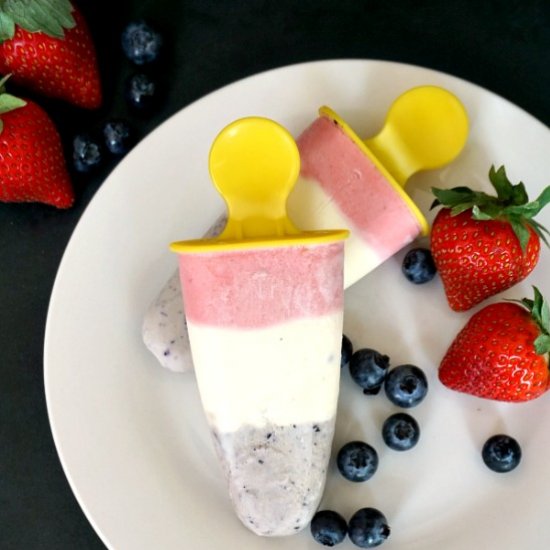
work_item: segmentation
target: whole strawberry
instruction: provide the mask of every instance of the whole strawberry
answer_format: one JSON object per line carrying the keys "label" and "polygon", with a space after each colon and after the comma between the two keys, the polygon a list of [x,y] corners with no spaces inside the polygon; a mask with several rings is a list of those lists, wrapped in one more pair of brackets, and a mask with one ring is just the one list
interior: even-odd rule
{"label": "whole strawberry", "polygon": [[86,22],[80,12],[72,6],[68,0],[4,0],[0,5],[0,73],[11,73],[13,81],[48,96],[62,99],[80,107],[92,109],[99,107],[102,101],[100,80],[95,50]]}
{"label": "whole strawberry", "polygon": [[448,388],[480,397],[507,402],[519,402],[531,400],[543,394],[550,388],[549,366],[548,362],[550,349],[550,309],[539,290],[534,287],[534,300],[524,299],[519,302],[501,302],[489,305],[474,314],[454,340],[439,366],[439,379]]}
{"label": "whole strawberry", "polygon": [[464,187],[449,189],[431,189],[437,198],[432,206],[445,206],[437,215],[433,222],[431,236],[431,249],[434,261],[441,278],[449,305],[455,311],[468,310],[485,299],[509,288],[525,278],[535,267],[539,258],[541,238],[548,246],[544,233],[548,231],[533,219],[550,200],[550,186],[545,189],[535,201],[530,203],[523,183],[513,185],[508,179],[503,166],[496,170],[492,166],[489,173],[490,180],[497,193],[496,197]]}
{"label": "whole strawberry", "polygon": [[61,208],[68,208],[74,203],[74,194],[64,158],[61,141],[55,126],[45,111],[32,101],[19,99],[3,91],[6,78],[0,80],[0,202],[41,202]]}

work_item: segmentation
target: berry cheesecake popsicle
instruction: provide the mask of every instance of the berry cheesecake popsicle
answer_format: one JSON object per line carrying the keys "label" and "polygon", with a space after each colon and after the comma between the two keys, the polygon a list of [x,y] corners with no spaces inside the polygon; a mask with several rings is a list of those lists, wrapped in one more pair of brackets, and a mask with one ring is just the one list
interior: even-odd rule
{"label": "berry cheesecake popsicle", "polygon": [[[318,117],[297,139],[301,160],[300,176],[288,199],[288,213],[299,227],[310,230],[337,227],[350,229],[350,236],[345,245],[344,287],[349,287],[416,238],[428,232],[428,224],[421,212],[403,188],[408,180],[415,172],[440,167],[452,161],[464,147],[468,132],[468,119],[463,105],[452,93],[435,86],[421,86],[407,91],[396,99],[388,111],[382,130],[373,138],[362,140],[343,119],[328,107],[321,107]],[[175,276],[165,287],[146,313],[142,327],[144,342],[163,366],[175,371],[184,372],[192,368],[184,315],[177,297],[178,282]]]}
{"label": "berry cheesecake popsicle", "polygon": [[258,117],[237,120],[220,132],[211,149],[209,166],[213,181],[227,203],[229,217],[225,228],[218,238],[173,243],[170,248],[179,255],[180,277],[192,355],[201,399],[219,460],[225,473],[233,506],[242,523],[258,535],[275,536],[295,534],[310,522],[322,496],[331,449],[339,389],[341,339],[343,315],[343,267],[345,230],[302,232],[286,217],[286,198],[299,173],[299,153],[291,134],[273,121]]}
{"label": "berry cheesecake popsicle", "polygon": [[366,140],[361,139],[339,115],[326,106],[320,108],[318,117],[297,139],[301,160],[300,178],[289,198],[288,207],[289,214],[301,228],[347,227],[351,232],[345,246],[346,252],[344,283],[346,288],[359,280],[420,235],[429,233],[427,220],[403,188],[413,174],[423,170],[438,168],[452,161],[464,147],[468,132],[468,119],[463,105],[452,93],[435,86],[422,86],[408,90],[395,100],[388,111],[382,130],[375,136]]}

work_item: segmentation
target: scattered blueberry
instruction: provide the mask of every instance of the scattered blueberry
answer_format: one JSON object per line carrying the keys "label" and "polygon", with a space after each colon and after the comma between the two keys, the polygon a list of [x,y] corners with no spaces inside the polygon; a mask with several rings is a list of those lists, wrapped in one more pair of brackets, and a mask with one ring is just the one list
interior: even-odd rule
{"label": "scattered blueberry", "polygon": [[372,548],[380,545],[386,541],[390,534],[390,528],[384,515],[378,509],[366,507],[359,510],[353,515],[349,522],[348,527],[349,537],[355,545],[364,548]]}
{"label": "scattered blueberry", "polygon": [[377,470],[378,464],[378,455],[375,449],[366,443],[361,441],[353,441],[344,445],[338,453],[336,462],[340,472],[347,480],[355,482],[362,482],[371,478]]}
{"label": "scattered blueberry", "polygon": [[352,379],[362,388],[365,394],[378,394],[386,376],[389,363],[389,357],[371,349],[365,348],[356,351],[350,359],[349,368]]}
{"label": "scattered blueberry", "polygon": [[143,73],[139,73],[132,76],[127,82],[126,97],[131,106],[141,110],[149,109],[154,105],[157,93],[157,85],[149,76]]}
{"label": "scattered blueberry", "polygon": [[422,370],[415,366],[406,364],[393,368],[387,375],[385,381],[385,392],[390,401],[396,405],[405,408],[410,408],[419,404],[427,394],[428,388],[427,378]]}
{"label": "scattered blueberry", "polygon": [[144,21],[136,21],[128,24],[124,30],[121,37],[121,42],[123,50],[128,59],[137,65],[141,65],[153,62],[157,59],[163,43],[162,36]]}
{"label": "scattered blueberry", "polygon": [[342,339],[341,360],[341,368],[348,364],[350,360],[353,353],[353,346],[351,340],[344,334]]}
{"label": "scattered blueberry", "polygon": [[347,525],[345,519],[336,512],[329,510],[323,510],[316,513],[313,518],[310,525],[310,529],[314,539],[320,544],[331,547],[342,542],[347,534]]}
{"label": "scattered blueberry", "polygon": [[382,427],[382,436],[384,441],[391,449],[399,451],[409,450],[417,444],[420,436],[420,429],[418,424],[414,418],[405,413],[396,413],[387,418]]}
{"label": "scattered blueberry", "polygon": [[124,120],[111,120],[106,122],[103,128],[103,133],[107,149],[114,155],[122,155],[128,152],[132,144],[132,137],[129,125]]}
{"label": "scattered blueberry", "polygon": [[503,434],[493,436],[487,440],[482,449],[482,458],[486,465],[492,470],[496,472],[503,473],[508,472],[517,467],[520,462],[522,454],[521,449],[517,441],[513,438]]}
{"label": "scattered blueberry", "polygon": [[402,272],[409,281],[415,284],[423,284],[433,279],[437,270],[430,250],[423,248],[415,248],[408,251],[403,260],[402,265]]}
{"label": "scattered blueberry", "polygon": [[80,172],[87,172],[98,166],[102,160],[102,156],[101,145],[90,134],[78,134],[73,141],[73,163],[76,170]]}

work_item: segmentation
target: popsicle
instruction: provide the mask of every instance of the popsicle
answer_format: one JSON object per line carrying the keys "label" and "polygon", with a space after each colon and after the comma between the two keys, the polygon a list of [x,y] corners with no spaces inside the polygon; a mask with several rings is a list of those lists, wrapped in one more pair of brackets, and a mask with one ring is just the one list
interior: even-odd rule
{"label": "popsicle", "polygon": [[[301,160],[300,176],[288,199],[288,212],[299,226],[308,229],[346,227],[352,231],[345,247],[344,287],[349,287],[421,234],[427,234],[428,225],[423,215],[404,190],[407,180],[416,172],[440,167],[452,161],[462,150],[468,136],[468,119],[462,103],[447,90],[434,86],[420,86],[406,91],[395,100],[388,111],[382,130],[375,136],[364,141],[329,107],[321,107],[319,116],[297,139]],[[162,365],[179,373],[193,369],[185,320],[179,297],[178,275],[174,275],[148,310],[143,321],[143,340]]]}
{"label": "popsicle", "polygon": [[404,189],[407,180],[420,170],[433,169],[449,163],[460,153],[466,141],[468,130],[468,119],[463,106],[457,98],[444,89],[433,86],[423,86],[406,91],[390,107],[380,134],[363,141],[342,118],[327,106],[319,108],[319,116],[297,139],[301,160],[301,177],[289,198],[288,207],[289,215],[303,228],[345,227],[350,229],[351,235],[347,241],[344,285],[348,288],[421,234],[427,234],[429,229],[426,219]]}
{"label": "popsicle", "polygon": [[209,161],[211,178],[228,205],[228,222],[218,238],[173,243],[170,248],[179,254],[180,277],[191,349],[202,404],[213,436],[214,445],[226,477],[234,509],[245,526],[260,536],[293,535],[309,523],[317,508],[323,492],[333,436],[339,387],[343,307],[343,267],[345,230],[299,231],[286,215],[286,198],[298,175],[300,162],[298,149],[290,133],[270,119],[252,117],[234,121],[219,134],[212,146]]}

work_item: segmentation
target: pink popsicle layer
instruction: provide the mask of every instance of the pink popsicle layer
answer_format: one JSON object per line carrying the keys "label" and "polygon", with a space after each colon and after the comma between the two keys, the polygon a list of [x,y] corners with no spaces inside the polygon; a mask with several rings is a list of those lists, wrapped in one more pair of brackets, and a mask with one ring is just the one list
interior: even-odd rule
{"label": "pink popsicle layer", "polygon": [[421,225],[399,193],[376,166],[344,132],[338,124],[322,115],[308,127],[297,140],[301,158],[301,176],[316,181],[349,221],[351,230],[376,252],[382,261],[388,258],[421,233]]}
{"label": "pink popsicle layer", "polygon": [[301,246],[296,245],[254,249],[241,249],[179,255],[180,275],[187,319],[191,323],[230,328],[262,328],[304,317],[312,318],[341,310],[343,306],[343,240],[335,243]]}

